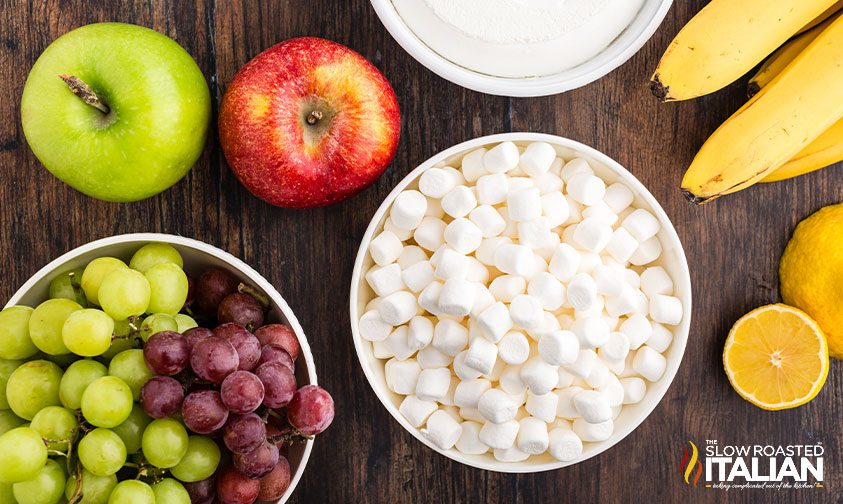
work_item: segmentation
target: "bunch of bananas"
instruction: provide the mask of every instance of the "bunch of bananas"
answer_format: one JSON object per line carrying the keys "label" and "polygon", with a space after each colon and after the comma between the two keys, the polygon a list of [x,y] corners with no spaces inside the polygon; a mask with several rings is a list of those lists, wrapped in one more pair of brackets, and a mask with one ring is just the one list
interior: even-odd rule
{"label": "bunch of bananas", "polygon": [[770,55],[749,82],[749,101],[715,131],[698,152],[682,181],[682,191],[692,202],[701,204],[760,182],[771,182],[804,174],[843,160],[843,0],[713,0],[675,36],[652,77],[651,88],[656,96],[665,101],[687,100],[716,91],[740,78]]}

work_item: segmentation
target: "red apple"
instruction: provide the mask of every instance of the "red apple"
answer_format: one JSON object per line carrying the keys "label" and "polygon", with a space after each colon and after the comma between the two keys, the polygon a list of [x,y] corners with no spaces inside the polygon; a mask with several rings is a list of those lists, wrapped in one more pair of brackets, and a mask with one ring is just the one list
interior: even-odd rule
{"label": "red apple", "polygon": [[254,195],[274,205],[292,208],[305,208],[327,205],[346,199],[374,182],[384,171],[394,156],[400,132],[400,114],[395,94],[386,78],[360,54],[340,44],[319,38],[305,37],[284,41],[259,54],[238,72],[222,99],[219,117],[219,134],[226,159],[241,183]]}

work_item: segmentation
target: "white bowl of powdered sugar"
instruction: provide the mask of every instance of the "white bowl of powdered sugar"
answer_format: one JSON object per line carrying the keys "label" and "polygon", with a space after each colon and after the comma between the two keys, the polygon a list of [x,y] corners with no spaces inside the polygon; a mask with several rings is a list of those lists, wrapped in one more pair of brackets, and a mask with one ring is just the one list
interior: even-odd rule
{"label": "white bowl of powdered sugar", "polygon": [[579,87],[599,79],[625,62],[642,47],[658,28],[673,0],[370,0],[379,17],[395,40],[418,61],[443,78],[473,90],[504,96],[539,96],[555,94]]}

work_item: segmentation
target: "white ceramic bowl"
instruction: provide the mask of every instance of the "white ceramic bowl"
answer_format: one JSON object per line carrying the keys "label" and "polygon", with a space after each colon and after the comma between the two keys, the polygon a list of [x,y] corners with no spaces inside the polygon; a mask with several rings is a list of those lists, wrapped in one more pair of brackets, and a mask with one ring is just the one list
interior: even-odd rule
{"label": "white ceramic bowl", "polygon": [[560,93],[580,87],[599,79],[629,60],[650,38],[659,26],[672,4],[672,0],[646,0],[633,22],[606,49],[590,60],[578,66],[553,75],[528,78],[509,78],[492,76],[471,70],[450,61],[433,50],[414,34],[398,13],[391,0],[370,0],[381,21],[395,40],[417,61],[441,77],[467,88],[490,94],[517,97],[542,96]]}
{"label": "white ceramic bowl", "polygon": [[[229,270],[243,282],[256,287],[270,299],[271,305],[268,321],[287,323],[296,334],[301,347],[300,357],[297,361],[296,377],[300,385],[317,383],[317,379],[313,357],[303,330],[291,309],[279,293],[265,278],[244,262],[223,250],[193,239],[167,234],[139,233],[114,236],[91,242],[65,253],[42,268],[34,275],[11,297],[6,306],[22,304],[34,307],[48,298],[48,291],[51,280],[67,270],[82,267],[97,257],[110,256],[128,261],[136,250],[146,243],[157,242],[170,244],[178,250],[183,258],[185,271],[195,275],[210,267],[219,267]],[[288,489],[277,503],[284,503],[289,499],[302,475],[312,450],[313,440],[295,445],[288,454],[291,470],[291,482]]]}
{"label": "white ceramic bowl", "polygon": [[[405,429],[428,447],[454,460],[477,468],[502,472],[527,473],[556,469],[577,463],[592,457],[615,445],[641,424],[659,403],[673,380],[682,360],[689,332],[692,302],[689,270],[682,245],[670,220],[657,201],[638,179],[614,160],[590,147],[558,136],[534,133],[507,133],[478,138],[456,145],[428,159],[401,181],[387,197],[375,214],[364,235],[353,270],[350,298],[350,316],[355,347],[365,374],[377,396],[392,415]],[[368,251],[371,238],[381,231],[393,201],[403,190],[417,188],[417,180],[424,171],[435,166],[457,166],[463,155],[479,147],[504,141],[512,141],[520,145],[538,141],[550,143],[563,158],[582,157],[588,160],[595,173],[608,182],[621,181],[635,193],[634,205],[651,211],[660,220],[661,230],[658,235],[663,247],[662,257],[656,262],[666,269],[674,280],[675,294],[685,306],[683,320],[674,329],[673,343],[664,354],[667,360],[666,372],[658,382],[649,383],[645,398],[637,404],[624,406],[620,416],[616,419],[614,432],[608,440],[596,443],[585,443],[581,458],[570,462],[559,462],[547,454],[532,457],[521,463],[505,463],[497,461],[490,453],[478,456],[466,455],[455,449],[441,450],[426,439],[400,413],[398,409],[403,397],[388,390],[384,374],[384,361],[374,357],[371,343],[361,338],[358,323],[366,305],[375,295],[364,279],[365,272],[374,264]]]}

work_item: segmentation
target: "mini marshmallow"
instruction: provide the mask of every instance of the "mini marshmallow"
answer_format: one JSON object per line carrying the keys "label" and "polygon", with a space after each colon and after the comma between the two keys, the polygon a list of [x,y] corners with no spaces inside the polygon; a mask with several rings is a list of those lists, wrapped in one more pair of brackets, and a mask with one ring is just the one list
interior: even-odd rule
{"label": "mini marshmallow", "polygon": [[635,289],[640,289],[641,285],[641,281],[640,276],[635,270],[631,269],[625,269],[625,282]]}
{"label": "mini marshmallow", "polygon": [[402,242],[406,241],[412,237],[414,229],[403,229],[395,225],[391,217],[386,219],[384,223],[384,231],[389,231],[396,235]]}
{"label": "mini marshmallow", "polygon": [[586,273],[591,275],[598,265],[603,264],[602,257],[598,254],[585,251],[581,253],[581,258],[577,272],[578,273]]}
{"label": "mini marshmallow", "polygon": [[397,261],[402,270],[404,270],[420,262],[428,260],[428,256],[421,247],[414,245],[409,245],[404,247]]}
{"label": "mini marshmallow", "polygon": [[433,368],[429,369],[423,369],[420,373],[418,377],[415,393],[419,399],[433,401],[439,401],[447,394],[450,385],[451,371],[447,368]]}
{"label": "mini marshmallow", "polygon": [[453,447],[459,439],[462,432],[461,425],[446,412],[440,410],[431,414],[426,423],[426,427],[421,430],[422,435],[429,441],[441,449],[447,450]]}
{"label": "mini marshmallow", "polygon": [[534,357],[527,360],[522,366],[520,372],[520,377],[530,391],[538,395],[542,395],[548,393],[555,387],[558,382],[557,366],[554,366],[545,362],[539,357]]}
{"label": "mini marshmallow", "polygon": [[513,326],[513,322],[510,315],[509,309],[501,302],[497,302],[482,312],[476,319],[485,337],[491,341],[497,343]]}
{"label": "mini marshmallow", "polygon": [[569,225],[574,224],[582,220],[583,205],[573,199],[570,195],[566,195],[566,199],[568,203],[569,212],[569,216],[564,225]]}
{"label": "mini marshmallow", "polygon": [[522,245],[508,244],[502,244],[497,249],[494,255],[494,264],[501,272],[526,277],[532,276],[536,266],[535,256],[530,248]]}
{"label": "mini marshmallow", "polygon": [[420,428],[428,419],[438,409],[438,405],[433,401],[423,400],[413,395],[407,395],[403,400],[399,407],[399,411],[408,421],[414,428]]}
{"label": "mini marshmallow", "polygon": [[433,347],[450,356],[454,356],[466,347],[468,343],[468,329],[461,324],[455,321],[447,319],[440,319],[435,326],[432,343]]}
{"label": "mini marshmallow", "polygon": [[652,325],[648,319],[643,315],[639,314],[633,314],[621,324],[619,330],[626,336],[629,343],[629,348],[635,350],[648,341],[652,334],[653,330]]}
{"label": "mini marshmallow", "polygon": [[497,209],[497,210],[504,221],[505,221],[506,225],[504,229],[500,235],[510,238],[514,240],[518,237],[517,232],[517,223],[510,218],[508,209],[505,207],[501,207]]}
{"label": "mini marshmallow", "polygon": [[519,428],[516,440],[518,449],[528,454],[537,455],[544,453],[548,449],[549,439],[546,423],[539,419],[530,417],[519,420]]}
{"label": "mini marshmallow", "polygon": [[369,310],[360,318],[359,325],[359,329],[361,337],[369,341],[377,342],[384,341],[390,335],[393,330],[393,326],[383,321],[377,310]]}
{"label": "mini marshmallow", "polygon": [[476,318],[486,309],[492,305],[497,301],[490,291],[485,286],[483,283],[475,283],[475,291],[476,289],[474,300],[470,314],[471,318]]}
{"label": "mini marshmallow", "polygon": [[566,162],[563,158],[557,157],[552,163],[548,173],[550,173],[561,177],[561,171]]}
{"label": "mini marshmallow", "polygon": [[476,408],[459,408],[459,414],[462,419],[469,421],[476,422],[482,425],[485,421],[485,420]]}
{"label": "mini marshmallow", "polygon": [[520,244],[524,245],[534,250],[542,249],[550,246],[554,244],[553,233],[547,219],[543,217],[538,218],[527,222],[519,222],[517,225],[517,231]]}
{"label": "mini marshmallow", "polygon": [[389,335],[385,341],[394,357],[399,360],[405,360],[412,356],[417,351],[408,345],[407,337],[408,329],[405,325],[397,328]]}
{"label": "mini marshmallow", "polygon": [[558,376],[558,380],[556,388],[564,388],[568,387],[572,385],[575,379],[573,375],[567,372],[564,368],[560,366],[557,372]]}
{"label": "mini marshmallow", "polygon": [[596,289],[598,294],[610,297],[617,296],[621,294],[624,282],[624,268],[617,264],[598,264],[592,272],[592,276],[595,282]]}
{"label": "mini marshmallow", "polygon": [[423,172],[419,179],[419,191],[426,196],[431,198],[440,199],[443,197],[460,183],[460,177],[455,174],[451,171],[443,168],[434,167]]}
{"label": "mini marshmallow", "polygon": [[520,156],[518,164],[519,168],[532,177],[537,177],[548,172],[557,155],[555,149],[549,144],[545,142],[534,142],[529,144]]}
{"label": "mini marshmallow", "polygon": [[486,422],[481,428],[479,435],[479,440],[491,448],[504,450],[513,446],[520,426],[518,421],[514,420],[498,423]]}
{"label": "mini marshmallow", "polygon": [[511,366],[506,366],[499,379],[499,387],[512,396],[525,394],[527,389],[520,377],[520,366],[510,365]]}
{"label": "mini marshmallow", "polygon": [[662,354],[645,345],[636,351],[632,364],[633,369],[639,374],[649,381],[654,382],[660,379],[663,375],[666,368],[666,360]]}
{"label": "mini marshmallow", "polygon": [[605,308],[608,315],[613,317],[617,317],[634,313],[639,303],[637,289],[633,288],[628,284],[622,285],[622,290],[620,295],[607,298],[605,302]]}
{"label": "mini marshmallow", "polygon": [[454,218],[459,218],[467,216],[477,205],[477,200],[475,194],[469,187],[463,185],[456,187],[450,191],[442,198],[441,203],[444,212]]}
{"label": "mini marshmallow", "polygon": [[513,463],[521,462],[529,458],[530,454],[523,452],[514,445],[506,449],[494,449],[493,454],[496,460],[500,462]]}
{"label": "mini marshmallow", "polygon": [[405,286],[402,277],[401,267],[397,263],[393,263],[382,267],[374,267],[367,272],[365,276],[367,282],[372,288],[378,296],[385,296],[397,291],[402,290]]}
{"label": "mini marshmallow", "polygon": [[486,152],[483,158],[483,165],[487,172],[494,173],[504,173],[514,169],[518,166],[520,154],[516,145],[512,142],[502,142]]}
{"label": "mini marshmallow", "polygon": [[469,182],[474,182],[484,175],[488,173],[483,164],[483,158],[487,150],[484,148],[479,148],[463,156],[461,163],[461,170],[466,181]]}
{"label": "mini marshmallow", "polygon": [[469,218],[481,232],[484,238],[490,238],[500,235],[506,227],[506,223],[495,208],[489,205],[482,205],[473,209],[469,214]]}
{"label": "mini marshmallow", "polygon": [[683,315],[683,307],[681,301],[677,298],[672,296],[656,295],[649,299],[649,309],[650,317],[656,322],[668,325],[676,325],[681,322]]}
{"label": "mini marshmallow", "polygon": [[572,238],[577,245],[594,253],[599,253],[607,246],[613,234],[611,225],[598,218],[590,217],[582,221],[577,225]]}
{"label": "mini marshmallow", "polygon": [[538,300],[532,296],[523,294],[515,297],[511,302],[509,309],[511,319],[515,324],[524,329],[530,330],[539,326],[544,321],[544,311]]}
{"label": "mini marshmallow", "polygon": [[550,261],[548,270],[554,277],[563,282],[567,282],[571,280],[577,271],[579,267],[581,259],[581,255],[569,244],[559,244]]}
{"label": "mini marshmallow", "polygon": [[421,369],[418,363],[414,360],[410,360],[400,361],[393,358],[386,362],[384,374],[386,383],[388,387],[392,392],[403,395],[407,395],[414,394]]}
{"label": "mini marshmallow", "polygon": [[370,242],[369,251],[372,258],[378,266],[385,266],[396,261],[400,255],[403,249],[403,244],[399,238],[393,233],[388,231],[383,231]]}
{"label": "mini marshmallow", "polygon": [[660,225],[656,217],[652,215],[649,211],[642,209],[636,209],[623,220],[621,226],[629,231],[632,236],[640,242],[644,242],[655,236],[660,229]]}
{"label": "mini marshmallow", "polygon": [[581,174],[586,174],[593,175],[594,172],[586,160],[582,158],[575,158],[565,164],[561,170],[560,175],[563,180],[567,183],[576,175]]}
{"label": "mini marshmallow", "polygon": [[673,340],[673,333],[668,329],[662,325],[656,322],[652,322],[652,333],[650,337],[646,342],[648,346],[660,353],[666,352]]}
{"label": "mini marshmallow", "polygon": [[476,370],[485,375],[491,373],[497,359],[498,353],[498,347],[487,339],[482,337],[477,337],[472,340],[470,344],[464,359],[465,366]]}
{"label": "mini marshmallow", "polygon": [[672,279],[666,271],[660,266],[654,266],[646,269],[640,276],[640,288],[647,296],[651,298],[657,295],[672,295],[674,286]]}
{"label": "mini marshmallow", "polygon": [[597,302],[597,290],[596,285],[592,277],[586,273],[580,273],[573,278],[568,285],[567,290],[567,299],[571,306],[576,310],[583,311],[588,310]]}
{"label": "mini marshmallow", "polygon": [[646,265],[654,261],[660,257],[662,250],[661,241],[655,236],[648,240],[640,243],[634,254],[630,258],[630,263],[636,266],[641,266]]}
{"label": "mini marshmallow", "polygon": [[421,223],[414,231],[413,238],[419,246],[431,251],[437,250],[444,242],[444,233],[447,226],[445,222],[438,218],[432,217],[424,217]]}
{"label": "mini marshmallow", "polygon": [[432,320],[423,316],[415,316],[410,321],[408,326],[407,343],[409,347],[419,350],[424,348],[431,343],[433,335],[434,326]]}
{"label": "mini marshmallow", "polygon": [[511,238],[503,236],[499,236],[497,237],[487,238],[483,240],[480,246],[475,252],[475,257],[483,264],[487,266],[494,266],[494,256],[498,248],[499,247],[504,244],[512,244],[513,242]]}
{"label": "mini marshmallow", "polygon": [[636,404],[642,400],[646,393],[646,383],[641,378],[635,377],[631,377],[625,378],[619,380],[623,388],[624,396],[622,404]]}
{"label": "mini marshmallow", "polygon": [[505,174],[492,174],[483,176],[478,179],[475,187],[476,191],[476,197],[480,205],[496,205],[505,201],[509,188],[509,180]]}
{"label": "mini marshmallow", "polygon": [[451,278],[444,283],[439,296],[439,309],[445,314],[460,318],[469,314],[471,310],[477,290],[473,282],[458,278]]}
{"label": "mini marshmallow", "polygon": [[516,331],[512,331],[504,335],[497,345],[497,355],[504,363],[512,365],[519,365],[525,362],[529,356],[530,352],[530,346],[529,342],[524,334]]}
{"label": "mini marshmallow", "polygon": [[569,208],[568,201],[561,192],[551,192],[541,195],[541,202],[542,214],[547,220],[551,228],[555,228],[561,225],[567,221],[569,214]]}
{"label": "mini marshmallow", "polygon": [[459,353],[454,357],[453,364],[454,373],[456,374],[459,379],[464,381],[478,379],[482,374],[481,372],[469,367],[465,365],[465,360],[468,351],[466,350]]}
{"label": "mini marshmallow", "polygon": [[500,377],[507,366],[504,362],[498,359],[493,367],[491,372],[481,376],[488,379],[493,382],[499,381]]}
{"label": "mini marshmallow", "polygon": [[[533,179],[536,189],[537,187],[542,195],[557,194],[561,196],[564,183],[559,176],[551,173],[546,173],[537,177],[531,178]],[[544,209],[544,202],[543,204],[543,211]]]}
{"label": "mini marshmallow", "polygon": [[639,243],[625,228],[617,228],[614,231],[605,249],[610,256],[621,263],[627,263],[639,247]]}
{"label": "mini marshmallow", "polygon": [[548,437],[549,441],[548,446],[548,453],[557,460],[564,462],[569,462],[575,460],[581,456],[583,448],[582,441],[572,430],[565,428],[555,428],[549,432]]}
{"label": "mini marshmallow", "polygon": [[618,214],[627,208],[632,204],[634,197],[633,193],[627,186],[620,182],[616,182],[607,187],[604,197],[604,201],[609,208],[614,212]]}
{"label": "mini marshmallow", "polygon": [[600,348],[598,352],[599,355],[609,361],[624,361],[630,349],[630,344],[628,338],[624,333],[615,331],[617,332],[611,332],[606,342]]}
{"label": "mini marshmallow", "polygon": [[611,435],[614,429],[613,420],[609,420],[599,423],[588,423],[584,418],[578,418],[573,421],[572,428],[573,432],[583,441],[590,442],[598,442],[607,440]]}
{"label": "mini marshmallow", "polygon": [[480,283],[485,285],[488,281],[490,275],[487,267],[474,257],[469,256],[468,259],[468,270],[467,268],[465,279],[474,282]]}
{"label": "mini marshmallow", "polygon": [[537,299],[544,310],[551,311],[555,311],[561,307],[565,300],[565,288],[561,282],[549,272],[540,272],[531,278],[527,286],[527,293]]}
{"label": "mini marshmallow", "polygon": [[462,408],[477,408],[480,398],[485,392],[491,388],[491,383],[488,379],[478,378],[479,379],[464,380],[457,385],[454,396],[454,404]]}
{"label": "mini marshmallow", "polygon": [[600,221],[609,226],[613,226],[618,220],[618,216],[603,202],[599,202],[586,208],[582,212],[583,219],[593,219]]}
{"label": "mini marshmallow", "polygon": [[543,361],[553,366],[570,365],[576,361],[579,355],[580,347],[580,343],[577,337],[573,332],[565,330],[554,330],[542,334],[539,339],[538,344],[538,351]]}
{"label": "mini marshmallow", "polygon": [[590,375],[598,359],[596,352],[590,349],[581,349],[574,364],[565,365],[565,370],[576,377],[584,379]]}
{"label": "mini marshmallow", "polygon": [[395,199],[390,212],[390,219],[394,225],[402,229],[409,230],[417,228],[425,215],[427,208],[427,198],[421,192],[414,190],[404,190]]}
{"label": "mini marshmallow", "polygon": [[483,239],[483,235],[480,229],[468,219],[462,218],[457,218],[447,225],[444,234],[445,242],[456,251],[463,254],[469,254],[475,251],[480,245]]}
{"label": "mini marshmallow", "polygon": [[[527,333],[536,343],[544,333],[561,329],[560,323],[556,316],[549,312],[545,312],[543,318],[543,322],[537,327],[528,331]],[[538,355],[537,348],[535,354]]]}
{"label": "mini marshmallow", "polygon": [[580,347],[590,349],[601,347],[608,341],[610,332],[608,325],[602,317],[596,316],[576,319],[571,330],[576,335],[580,342]]}
{"label": "mini marshmallow", "polygon": [[624,395],[624,388],[615,374],[609,373],[604,383],[596,389],[605,396],[612,408],[619,406],[623,403]]}
{"label": "mini marshmallow", "polygon": [[497,424],[507,422],[514,419],[519,408],[520,404],[516,401],[507,393],[499,389],[492,388],[484,392],[480,398],[477,407],[483,417],[489,422]]}
{"label": "mini marshmallow", "polygon": [[602,201],[606,190],[605,182],[600,178],[594,175],[586,173],[580,173],[571,177],[567,182],[567,193],[576,201],[586,206],[594,205]]}
{"label": "mini marshmallow", "polygon": [[507,209],[510,220],[517,222],[531,221],[540,217],[542,213],[541,202],[541,192],[536,188],[533,187],[529,188],[518,189],[509,191],[506,198],[507,204]]}
{"label": "mini marshmallow", "polygon": [[558,405],[558,396],[552,392],[541,395],[537,395],[531,392],[527,392],[526,409],[532,416],[546,423],[550,423],[555,419]]}
{"label": "mini marshmallow", "polygon": [[459,412],[459,408],[455,407],[451,405],[446,405],[442,402],[439,403],[443,405],[440,410],[445,412],[453,419],[457,422],[461,424],[463,421],[462,417],[460,417]]}
{"label": "mini marshmallow", "polygon": [[493,280],[489,286],[489,290],[496,299],[503,302],[510,302],[516,297],[525,293],[527,288],[527,283],[525,279],[519,276],[511,275],[501,275]]}
{"label": "mini marshmallow", "polygon": [[429,261],[425,260],[416,263],[406,268],[401,274],[402,283],[411,291],[416,293],[420,292],[434,280],[434,269]]}
{"label": "mini marshmallow", "polygon": [[416,297],[411,293],[407,291],[397,291],[383,298],[378,307],[379,314],[384,321],[394,326],[398,326],[407,322],[418,313],[419,307]]}
{"label": "mini marshmallow", "polygon": [[416,355],[416,359],[422,369],[434,369],[447,367],[451,365],[454,360],[454,358],[442,352],[431,345],[429,345],[418,351]]}
{"label": "mini marshmallow", "polygon": [[580,417],[580,415],[573,403],[573,398],[581,392],[583,391],[583,388],[576,386],[570,386],[563,389],[558,389],[553,392],[557,397],[557,409],[556,413],[558,417],[572,419]]}
{"label": "mini marshmallow", "polygon": [[525,189],[535,187],[534,180],[526,177],[510,177],[508,180],[508,187],[510,192],[522,189]]}
{"label": "mini marshmallow", "polygon": [[[438,262],[435,266],[434,274],[435,278],[446,280],[454,278],[465,278],[469,267],[469,258],[463,254],[451,248],[446,247],[438,250],[442,252],[437,251],[438,255]],[[433,257],[430,261],[433,262]]]}
{"label": "mini marshmallow", "polygon": [[394,355],[391,350],[386,340],[382,341],[372,341],[373,354],[375,358],[384,360],[394,357]]}
{"label": "mini marshmallow", "polygon": [[481,455],[486,453],[490,448],[479,440],[479,433],[482,426],[480,423],[472,421],[466,421],[462,423],[462,431],[459,439],[455,445],[456,449],[465,454],[470,455]]}
{"label": "mini marshmallow", "polygon": [[442,288],[442,283],[434,281],[426,286],[419,295],[418,300],[418,305],[431,314],[436,316],[443,315],[439,308],[439,299]]}

